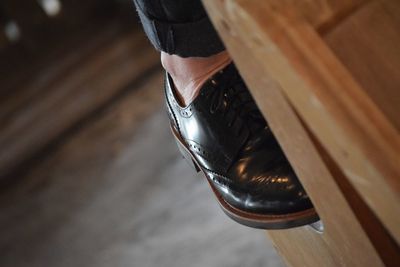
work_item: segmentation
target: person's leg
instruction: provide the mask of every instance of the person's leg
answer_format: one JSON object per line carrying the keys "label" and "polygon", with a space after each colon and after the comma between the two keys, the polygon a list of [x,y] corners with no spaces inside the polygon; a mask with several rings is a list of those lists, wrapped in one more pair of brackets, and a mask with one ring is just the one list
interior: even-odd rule
{"label": "person's leg", "polygon": [[231,61],[229,54],[225,51],[221,41],[211,24],[199,0],[166,0],[162,1],[146,0],[135,0],[140,17],[145,30],[150,40],[157,50],[161,50],[161,61],[164,68],[171,76],[175,86],[178,99],[182,105],[186,105],[192,102],[198,94],[203,84],[214,74],[228,65]]}

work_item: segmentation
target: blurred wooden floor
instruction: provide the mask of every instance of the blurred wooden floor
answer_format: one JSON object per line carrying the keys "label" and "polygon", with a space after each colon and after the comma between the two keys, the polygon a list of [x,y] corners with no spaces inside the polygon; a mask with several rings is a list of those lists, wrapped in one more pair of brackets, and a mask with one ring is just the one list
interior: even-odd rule
{"label": "blurred wooden floor", "polygon": [[132,83],[130,88],[82,122],[38,157],[21,176],[0,195],[0,266],[24,267],[49,266],[55,267],[126,266],[149,267],[160,266],[165,267],[228,266],[277,267],[283,265],[263,232],[238,225],[226,217],[217,205],[205,179],[193,172],[179,156],[169,130],[162,102],[162,71],[154,69]]}

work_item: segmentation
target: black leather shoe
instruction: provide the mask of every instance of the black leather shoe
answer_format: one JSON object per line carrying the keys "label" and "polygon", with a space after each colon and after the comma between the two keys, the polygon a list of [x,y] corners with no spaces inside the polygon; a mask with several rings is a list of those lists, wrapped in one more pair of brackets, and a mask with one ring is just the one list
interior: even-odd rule
{"label": "black leather shoe", "polygon": [[317,221],[318,217],[309,198],[303,188],[260,112],[242,79],[234,65],[230,64],[207,81],[194,101],[186,107],[180,106],[174,93],[172,78],[167,73],[165,83],[166,103],[171,124],[171,128],[181,152],[197,170],[203,172],[217,197],[219,203],[227,215],[238,222],[251,227],[269,229],[282,229],[304,225]]}

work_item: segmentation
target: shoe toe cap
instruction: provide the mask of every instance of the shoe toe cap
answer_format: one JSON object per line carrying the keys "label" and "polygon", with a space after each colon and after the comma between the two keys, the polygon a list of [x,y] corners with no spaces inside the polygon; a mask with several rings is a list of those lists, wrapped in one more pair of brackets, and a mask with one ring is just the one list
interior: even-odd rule
{"label": "shoe toe cap", "polygon": [[309,198],[294,172],[288,164],[280,164],[279,166],[260,172],[249,172],[243,173],[245,170],[231,179],[213,174],[209,175],[215,188],[225,201],[236,208],[246,211],[265,214],[285,214],[299,212],[312,208],[313,206]]}

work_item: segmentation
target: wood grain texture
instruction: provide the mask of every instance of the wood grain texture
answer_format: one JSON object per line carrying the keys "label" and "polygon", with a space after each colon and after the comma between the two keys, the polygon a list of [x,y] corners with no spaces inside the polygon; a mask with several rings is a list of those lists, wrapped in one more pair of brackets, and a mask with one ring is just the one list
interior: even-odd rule
{"label": "wood grain texture", "polygon": [[[302,229],[296,229],[285,231],[274,231],[270,234],[281,253],[292,266],[384,266],[396,266],[396,259],[385,257],[386,263],[382,262],[380,256],[374,247],[374,242],[380,242],[385,243],[389,250],[399,252],[397,246],[390,241],[390,236],[375,236],[367,235],[366,231],[376,231],[362,226],[363,223],[372,224],[366,220],[360,222],[353,210],[347,203],[352,199],[346,199],[345,194],[341,189],[337,187],[337,182],[320,158],[319,153],[313,149],[313,144],[291,108],[285,97],[298,109],[298,104],[311,106],[306,115],[313,117],[320,115],[321,104],[316,96],[306,99],[311,94],[306,90],[302,90],[302,78],[297,75],[304,73],[297,70],[291,72],[290,66],[286,60],[286,55],[281,54],[280,48],[276,46],[275,42],[280,44],[286,42],[283,32],[292,30],[292,24],[297,25],[295,20],[291,17],[287,18],[276,13],[277,9],[257,1],[211,1],[204,1],[206,7],[225,43],[262,110],[268,119],[273,130],[306,189],[313,201],[326,226],[326,232],[320,236]],[[329,125],[324,121],[320,124],[321,120],[314,121],[314,130],[318,131],[318,127],[329,136],[333,134]],[[308,32],[316,32],[303,20],[300,25],[306,28]],[[291,80],[291,83],[280,83],[287,88],[279,87],[275,81]],[[392,207],[393,203],[380,202],[387,209]],[[377,221],[376,225],[382,232],[386,231]],[[303,63],[300,57],[293,65]],[[271,40],[266,29],[276,38]],[[298,46],[304,45],[298,36]],[[398,220],[392,214],[389,220]],[[392,126],[383,118],[385,125]],[[345,149],[352,151],[354,145]],[[305,55],[311,56],[313,49]],[[367,104],[372,104],[367,98]]]}
{"label": "wood grain texture", "polygon": [[288,17],[296,16],[300,16],[320,32],[326,31],[338,23],[342,19],[350,14],[359,7],[370,0],[299,0],[269,0],[268,3],[271,9],[278,13]]}
{"label": "wood grain texture", "polygon": [[[65,47],[62,49],[54,49],[57,51],[50,51],[41,57],[40,61],[34,63],[28,68],[14,70],[14,72],[10,73],[4,70],[1,73],[1,79],[0,102],[1,109],[0,116],[0,123],[4,123],[12,118],[14,114],[22,110],[24,106],[29,104],[29,102],[36,102],[45,94],[50,90],[55,90],[51,86],[54,82],[62,78],[67,72],[67,75],[79,66],[84,65],[85,61],[91,58],[100,50],[112,46],[114,40],[121,40],[121,35],[125,36],[119,25],[115,23],[110,23],[106,26],[101,26],[103,30],[96,30],[93,26],[88,29],[84,29],[76,36],[69,38],[64,43]],[[4,64],[10,63],[5,60]]]}
{"label": "wood grain texture", "polygon": [[102,105],[136,79],[140,78],[143,73],[159,64],[159,55],[148,45],[147,41],[141,32],[134,31],[112,37],[113,39],[99,47],[71,57],[65,57],[64,61],[60,60],[55,68],[49,67],[49,71],[43,70],[42,75],[38,75],[37,80],[28,86],[18,94],[3,100],[1,121],[0,142],[1,149],[0,154],[0,178],[7,178],[9,172],[19,164],[42,148],[83,117]]}
{"label": "wood grain texture", "polygon": [[271,7],[268,2],[261,3],[257,1],[249,0],[245,1],[225,1],[225,9],[229,11],[229,15],[232,19],[229,24],[236,29],[238,35],[243,34],[248,37],[244,40],[250,50],[263,60],[260,66],[266,73],[270,73],[280,84],[285,94],[311,130],[336,161],[357,190],[399,243],[400,237],[400,217],[394,214],[400,214],[399,198],[400,178],[400,171],[398,163],[400,158],[400,138],[396,129],[379,108],[353,78],[349,72],[335,56],[313,27],[299,16],[292,17],[284,16]]}
{"label": "wood grain texture", "polygon": [[396,128],[400,132],[400,114],[398,106],[400,102],[400,19],[399,20],[400,5],[400,1],[372,1],[367,4],[323,36],[325,41],[343,64],[351,73],[368,95]]}

